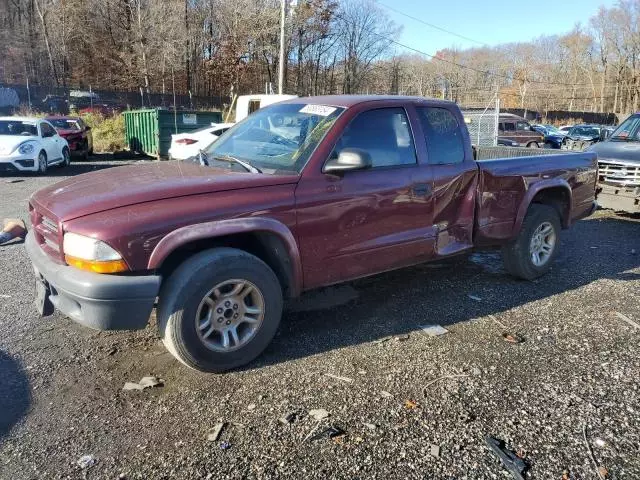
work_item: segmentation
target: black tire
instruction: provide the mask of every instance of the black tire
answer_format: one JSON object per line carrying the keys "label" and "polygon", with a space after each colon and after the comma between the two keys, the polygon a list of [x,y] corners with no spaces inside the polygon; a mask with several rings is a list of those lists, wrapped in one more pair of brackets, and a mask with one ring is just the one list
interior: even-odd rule
{"label": "black tire", "polygon": [[527,148],[540,148],[538,143],[536,142],[531,142],[527,144]]}
{"label": "black tire", "polygon": [[[545,274],[551,267],[557,255],[559,246],[559,236],[561,227],[559,214],[556,209],[547,205],[531,204],[522,225],[520,232],[514,241],[503,247],[502,251],[504,266],[507,272],[518,278],[532,280]],[[552,226],[555,236],[555,242],[550,254],[545,263],[539,266],[534,263],[530,249],[534,233],[546,222]]]}
{"label": "black tire", "polygon": [[[274,337],[280,322],[283,306],[282,289],[275,273],[260,259],[246,252],[231,248],[216,248],[201,252],[189,258],[178,267],[163,284],[159,297],[159,303],[157,313],[159,332],[167,349],[181,362],[187,366],[200,371],[218,373],[241,366],[253,360],[264,350]],[[231,279],[241,279],[252,283],[260,292],[264,300],[264,316],[258,328],[246,344],[233,351],[225,352],[215,351],[208,348],[198,334],[196,324],[196,314],[203,299],[216,285]]]}
{"label": "black tire", "polygon": [[38,159],[38,168],[37,173],[41,175],[42,175],[46,174],[48,166],[48,162],[46,152],[43,150],[39,152]]}
{"label": "black tire", "polygon": [[68,148],[64,147],[62,152],[63,156],[63,160],[58,167],[62,168],[67,167],[70,165],[71,161],[70,152]]}

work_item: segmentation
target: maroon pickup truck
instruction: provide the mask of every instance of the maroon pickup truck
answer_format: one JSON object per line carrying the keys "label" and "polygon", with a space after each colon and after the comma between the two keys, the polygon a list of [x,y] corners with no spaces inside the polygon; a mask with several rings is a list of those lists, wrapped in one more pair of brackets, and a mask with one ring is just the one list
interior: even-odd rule
{"label": "maroon pickup truck", "polygon": [[297,98],[259,110],[229,130],[193,161],[151,163],[109,169],[73,177],[36,192],[30,200],[31,231],[25,243],[36,273],[36,303],[42,315],[57,310],[84,325],[98,329],[144,329],[156,303],[159,332],[169,350],[188,367],[217,373],[246,363],[260,354],[277,331],[285,300],[304,291],[415,264],[466,253],[476,247],[502,246],[506,271],[518,278],[533,279],[548,271],[559,248],[559,231],[594,211],[597,164],[594,152],[476,161],[460,109],[453,103],[422,98],[365,96]]}

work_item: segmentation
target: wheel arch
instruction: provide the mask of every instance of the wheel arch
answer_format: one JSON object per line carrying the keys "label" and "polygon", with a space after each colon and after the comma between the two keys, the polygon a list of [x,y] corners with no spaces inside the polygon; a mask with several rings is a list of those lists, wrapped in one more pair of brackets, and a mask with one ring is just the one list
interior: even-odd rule
{"label": "wheel arch", "polygon": [[294,236],[284,224],[274,219],[258,218],[249,219],[243,218],[209,222],[187,226],[174,230],[161,239],[152,252],[148,265],[149,270],[159,270],[164,278],[187,258],[200,251],[217,247],[228,247],[240,249],[261,259],[273,270],[281,284],[285,296],[290,297],[298,296],[302,289],[302,269],[299,251]]}
{"label": "wheel arch", "polygon": [[524,219],[531,204],[542,204],[552,206],[558,213],[562,227],[566,229],[570,226],[572,198],[572,191],[567,181],[563,179],[551,179],[534,185],[528,190],[521,203],[517,213],[512,234],[512,238],[516,237],[521,229]]}

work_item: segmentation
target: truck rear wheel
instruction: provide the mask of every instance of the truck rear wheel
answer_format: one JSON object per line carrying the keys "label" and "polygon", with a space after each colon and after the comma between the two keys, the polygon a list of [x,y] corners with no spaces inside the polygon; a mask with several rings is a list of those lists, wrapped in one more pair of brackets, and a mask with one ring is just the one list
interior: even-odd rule
{"label": "truck rear wheel", "polygon": [[555,208],[547,205],[537,204],[532,204],[527,212],[520,231],[516,239],[502,249],[504,265],[507,272],[516,277],[528,280],[532,280],[541,276],[549,270],[557,254],[559,243],[559,233],[561,228],[559,216]]}
{"label": "truck rear wheel", "polygon": [[191,257],[179,266],[164,283],[159,296],[158,317],[158,327],[166,347],[179,361],[191,368],[206,372],[221,372],[244,365],[258,356],[267,346],[275,335],[281,318],[283,305],[282,290],[276,275],[267,265],[258,258],[241,250],[229,248],[216,248],[199,253]]}

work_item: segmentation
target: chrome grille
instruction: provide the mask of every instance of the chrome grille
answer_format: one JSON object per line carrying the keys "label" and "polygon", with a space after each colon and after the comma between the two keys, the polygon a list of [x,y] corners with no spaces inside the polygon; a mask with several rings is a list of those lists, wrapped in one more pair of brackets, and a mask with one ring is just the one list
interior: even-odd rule
{"label": "chrome grille", "polygon": [[620,162],[606,161],[598,161],[599,171],[599,181],[624,186],[640,186],[640,165]]}
{"label": "chrome grille", "polygon": [[61,234],[58,222],[52,218],[44,215],[35,206],[29,205],[30,215],[35,237],[42,249],[50,256],[61,263],[63,258],[61,251]]}

